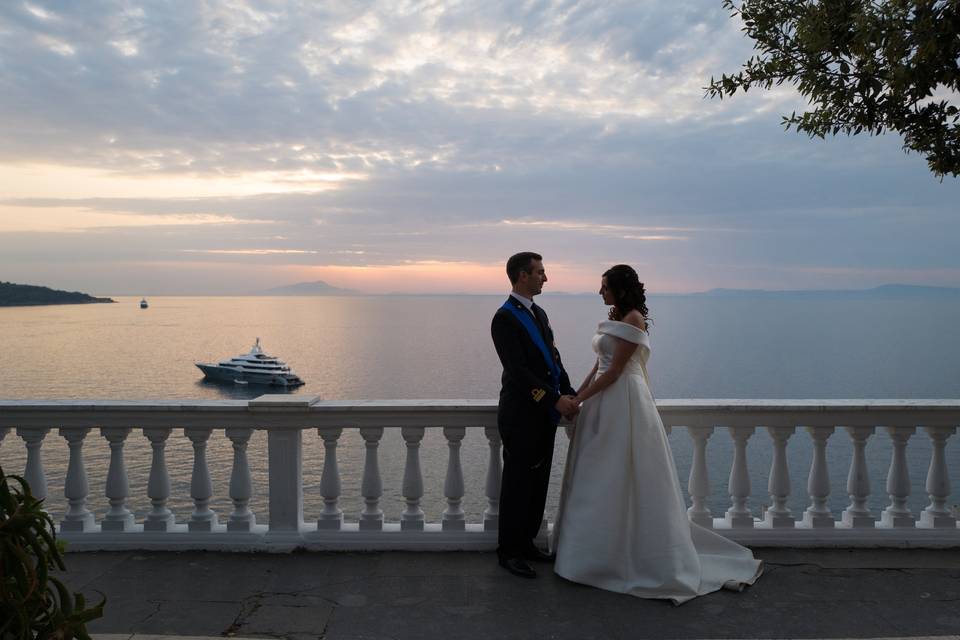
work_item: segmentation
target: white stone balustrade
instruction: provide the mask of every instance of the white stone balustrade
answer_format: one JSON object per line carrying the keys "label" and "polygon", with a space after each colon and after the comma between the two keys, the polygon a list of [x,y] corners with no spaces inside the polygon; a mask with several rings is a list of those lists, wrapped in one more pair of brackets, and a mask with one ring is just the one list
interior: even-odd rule
{"label": "white stone balustrade", "polygon": [[68,468],[65,480],[64,495],[68,502],[68,509],[60,525],[62,531],[91,531],[95,526],[93,514],[85,507],[89,488],[82,455],[82,445],[90,429],[86,428],[69,430],[60,429],[60,434],[67,440],[69,449],[69,457]]}
{"label": "white stone balustrade", "polygon": [[366,451],[361,492],[364,499],[364,508],[360,515],[359,525],[361,530],[383,530],[383,512],[380,507],[380,499],[382,495],[382,483],[378,458],[380,440],[383,434],[383,428],[361,428],[360,432],[365,444]]}
{"label": "white stone balustrade", "polygon": [[321,482],[321,492],[324,502],[324,506],[317,523],[318,529],[330,529],[339,530],[342,524],[343,516],[342,511],[338,506],[338,502],[341,491],[341,483],[337,460],[337,444],[343,430],[339,428],[320,429],[317,430],[323,441],[325,450]]}
{"label": "white stone balustrade", "polygon": [[486,427],[484,431],[489,445],[489,454],[485,486],[485,495],[487,499],[488,505],[484,512],[483,526],[486,531],[497,530],[499,521],[499,502],[501,486],[502,464],[500,433],[496,427]]}
{"label": "white stone balustrade", "polygon": [[217,528],[218,522],[217,514],[209,508],[209,504],[213,491],[206,455],[207,443],[211,434],[211,428],[186,428],[185,433],[192,443],[194,452],[194,462],[191,477],[190,493],[195,505],[188,524],[189,532],[212,532]]}
{"label": "white stone balustrade", "polygon": [[460,455],[461,442],[465,436],[465,427],[444,427],[443,432],[448,441],[449,453],[446,477],[444,485],[444,495],[446,496],[448,505],[442,515],[442,525],[444,530],[465,530],[465,514],[462,508],[462,500],[465,490],[463,473]]}
{"label": "white stone balustrade", "polygon": [[[45,437],[54,426],[70,450],[63,490],[67,508],[58,528],[72,550],[141,548],[176,549],[490,549],[496,545],[502,455],[494,401],[322,401],[296,396],[265,396],[249,401],[191,402],[64,402],[0,401],[0,441],[5,455],[18,441],[4,438],[13,428],[27,450],[24,474],[35,495],[49,500],[43,453]],[[746,544],[785,546],[960,546],[960,528],[949,506],[952,492],[947,452],[960,421],[960,402],[950,401],[661,400],[659,406],[666,428],[686,429],[693,446],[689,476],[690,520]],[[385,518],[383,510],[384,480],[380,471],[381,442],[386,431],[399,429],[405,458],[401,487],[387,487],[390,495],[402,494],[403,509],[397,522]],[[194,453],[189,494],[193,512],[174,514],[170,507],[171,485],[166,458],[169,440],[187,437]],[[322,441],[323,455],[319,492],[324,502],[318,520],[307,523],[303,516],[303,434],[316,431]],[[110,503],[106,513],[92,513],[83,447],[94,428],[109,442],[110,462],[102,495]],[[144,439],[129,437],[139,431],[148,439],[152,455],[146,491],[151,507],[138,518],[131,510],[124,448],[145,445]],[[359,494],[347,498],[363,502],[359,510],[342,511],[338,444],[345,431],[360,435],[364,449],[362,468],[349,470],[362,478]],[[889,502],[878,518],[867,505],[871,494],[867,460],[879,425],[892,444],[885,489]],[[845,487],[850,505],[837,515],[828,508],[832,487],[827,467],[828,450],[844,438],[852,451]],[[908,507],[911,491],[907,451],[921,436],[928,440],[931,451],[923,493],[928,505],[917,514]],[[420,446],[429,432],[442,434],[446,445],[446,471],[442,487],[424,483]],[[488,465],[482,483],[466,483],[460,452],[471,430],[481,430]],[[211,439],[227,439],[234,449],[229,487],[213,487],[206,452]],[[267,487],[253,483],[247,446],[256,430],[267,431]],[[761,445],[773,451],[765,494],[751,493],[750,452]],[[812,455],[803,495],[801,478],[791,478],[786,452],[801,438],[810,444]],[[711,493],[707,469],[728,469],[729,509],[716,518],[707,504],[722,497]],[[218,490],[233,503],[233,511],[224,525],[209,505]],[[732,459],[711,458],[707,443],[718,430],[725,430],[731,439],[714,443],[710,450],[732,445]],[[434,502],[442,496],[446,504],[439,522],[427,521],[422,504],[426,495]],[[462,508],[466,497],[486,503],[480,522],[472,522]],[[249,505],[254,496],[268,496],[268,514],[254,514]],[[796,515],[786,506],[791,495],[809,507]],[[769,501],[772,505],[762,513],[750,505]]]}
{"label": "white stone balustrade", "polygon": [[713,433],[713,427],[698,429],[690,429],[690,435],[694,443],[694,453],[688,483],[688,491],[691,497],[692,504],[687,511],[689,519],[698,525],[709,528],[713,528],[713,519],[707,504],[710,492],[708,476],[707,457],[706,449],[708,440]]}
{"label": "white stone balustrade", "polygon": [[771,498],[772,506],[766,511],[764,521],[766,525],[776,528],[794,528],[794,520],[791,512],[787,505],[787,500],[790,493],[791,485],[786,453],[787,441],[794,432],[794,427],[768,427],[767,429],[773,440],[774,445],[773,454],[773,459],[768,482],[768,490]]}
{"label": "white stone balustrade", "polygon": [[112,427],[100,429],[102,434],[108,441],[111,451],[109,468],[106,481],[106,495],[109,499],[110,507],[101,524],[102,529],[108,531],[128,531],[134,529],[135,524],[132,512],[127,508],[126,503],[129,493],[129,486],[123,451],[125,442],[131,430],[130,428]]}
{"label": "white stone balustrade", "polygon": [[915,519],[906,505],[907,499],[910,493],[910,484],[906,454],[906,449],[909,438],[915,433],[915,427],[886,427],[893,444],[893,454],[887,478],[886,489],[891,501],[889,506],[885,508],[881,516],[881,524],[886,527],[914,527]]}
{"label": "white stone balustrade", "polygon": [[750,482],[746,451],[748,439],[754,434],[755,427],[731,426],[730,432],[735,444],[734,456],[729,477],[728,488],[731,499],[731,506],[726,513],[726,523],[732,528],[752,528],[754,524],[754,518],[747,504],[750,494]]}
{"label": "white stone balustrade", "polygon": [[810,505],[804,512],[803,521],[804,525],[811,528],[832,528],[836,525],[834,519],[827,505],[827,501],[830,491],[830,483],[826,455],[826,449],[828,438],[834,433],[834,427],[808,427],[806,429],[812,438],[814,446],[814,453],[808,477],[807,490],[811,501]]}
{"label": "white stone balustrade", "polygon": [[946,501],[950,494],[950,483],[947,465],[945,459],[945,447],[947,439],[957,431],[955,427],[924,427],[932,441],[933,447],[931,459],[926,480],[925,488],[930,499],[930,504],[923,510],[918,526],[926,528],[955,528],[957,524],[956,518],[947,510]]}
{"label": "white stone balustrade", "polygon": [[406,501],[406,508],[401,517],[401,530],[423,530],[425,521],[425,515],[420,505],[424,492],[423,480],[419,457],[420,445],[426,430],[422,427],[408,427],[401,430],[402,436],[406,443],[407,455],[405,469],[402,483],[403,494]]}
{"label": "white stone balustrade", "polygon": [[151,501],[152,509],[147,515],[144,522],[144,530],[149,531],[172,531],[175,524],[175,519],[173,514],[167,506],[170,493],[170,482],[165,457],[165,448],[171,432],[170,428],[149,428],[144,430],[144,435],[149,439],[152,452],[152,458],[148,484],[148,495]]}
{"label": "white stone balustrade", "polygon": [[234,452],[230,486],[230,497],[234,505],[234,510],[231,514],[227,526],[228,531],[251,531],[256,523],[255,517],[248,507],[252,494],[252,481],[247,456],[247,446],[253,430],[249,428],[226,428],[226,435],[232,442]]}
{"label": "white stone balustrade", "polygon": [[24,440],[27,450],[27,458],[23,476],[28,485],[33,496],[38,499],[45,499],[47,495],[47,480],[43,465],[41,446],[49,428],[31,429],[18,427],[17,434]]}
{"label": "white stone balustrade", "polygon": [[847,492],[850,498],[850,505],[843,511],[842,522],[843,526],[852,528],[865,529],[872,529],[875,525],[874,518],[867,506],[867,499],[870,493],[869,475],[866,460],[866,444],[869,437],[874,434],[874,426],[845,427],[853,442],[853,457],[847,479]]}

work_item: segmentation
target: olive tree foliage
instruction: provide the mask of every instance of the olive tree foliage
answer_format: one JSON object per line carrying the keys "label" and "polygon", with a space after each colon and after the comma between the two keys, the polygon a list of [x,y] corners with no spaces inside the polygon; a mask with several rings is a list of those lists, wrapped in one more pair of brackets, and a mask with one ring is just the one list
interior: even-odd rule
{"label": "olive tree foliage", "polygon": [[931,171],[939,177],[960,175],[960,66],[960,0],[741,0],[723,0],[724,7],[742,20],[744,33],[753,41],[756,54],[749,58],[738,73],[713,78],[705,89],[708,96],[722,98],[753,87],[769,89],[775,85],[792,84],[809,100],[810,111],[783,117],[784,127],[822,138],[829,134],[881,134],[890,129],[903,135],[904,149],[925,155]]}

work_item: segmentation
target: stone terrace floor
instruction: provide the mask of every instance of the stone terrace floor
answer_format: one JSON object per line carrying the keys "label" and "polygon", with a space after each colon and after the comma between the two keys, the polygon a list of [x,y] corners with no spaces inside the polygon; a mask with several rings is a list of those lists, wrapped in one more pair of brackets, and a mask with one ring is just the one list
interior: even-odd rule
{"label": "stone terrace floor", "polygon": [[88,627],[95,637],[152,635],[351,639],[454,638],[458,639],[641,638],[855,638],[960,636],[960,550],[810,550],[757,548],[755,554],[766,561],[766,572],[757,584],[741,593],[721,591],[676,607],[667,602],[642,600],[566,582],[543,565],[537,580],[522,580],[499,568],[493,553],[461,552],[409,552],[256,554],[201,552],[103,552],[67,554],[66,583],[91,597],[97,589],[109,596],[105,616]]}

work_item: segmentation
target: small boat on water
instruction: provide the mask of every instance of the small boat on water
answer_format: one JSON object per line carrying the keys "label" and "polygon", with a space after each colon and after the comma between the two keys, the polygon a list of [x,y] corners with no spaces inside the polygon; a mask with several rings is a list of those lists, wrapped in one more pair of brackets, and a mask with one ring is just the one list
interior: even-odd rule
{"label": "small boat on water", "polygon": [[203,372],[206,379],[231,382],[242,385],[253,384],[286,387],[296,387],[304,384],[303,380],[291,371],[290,367],[277,358],[263,353],[260,344],[260,339],[256,337],[256,341],[249,352],[215,364],[209,363],[194,363]]}
{"label": "small boat on water", "polygon": [[139,304],[140,308],[145,309],[149,307],[148,303],[145,298],[142,298]]}

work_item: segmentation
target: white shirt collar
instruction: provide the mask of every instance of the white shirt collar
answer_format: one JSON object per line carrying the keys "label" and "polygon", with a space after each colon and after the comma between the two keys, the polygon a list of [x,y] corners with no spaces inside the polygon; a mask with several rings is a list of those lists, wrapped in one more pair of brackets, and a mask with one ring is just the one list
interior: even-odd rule
{"label": "white shirt collar", "polygon": [[520,295],[512,291],[510,295],[520,301],[525,307],[529,311],[533,314],[532,308],[533,300]]}

